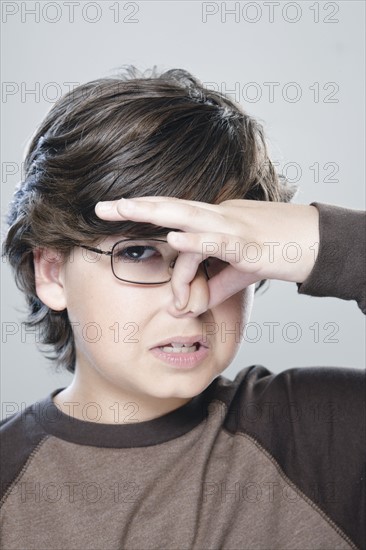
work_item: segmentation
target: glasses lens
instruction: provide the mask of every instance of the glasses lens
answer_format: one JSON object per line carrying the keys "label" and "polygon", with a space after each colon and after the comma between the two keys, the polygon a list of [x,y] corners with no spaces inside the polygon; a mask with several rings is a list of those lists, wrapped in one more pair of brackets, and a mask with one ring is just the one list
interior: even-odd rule
{"label": "glasses lens", "polygon": [[208,257],[206,260],[206,267],[207,273],[210,279],[217,275],[224,269],[229,265],[229,263],[215,257]]}
{"label": "glasses lens", "polygon": [[171,273],[170,266],[177,256],[177,252],[169,246],[166,241],[155,239],[136,239],[132,240],[126,240],[116,243],[113,249],[112,260],[112,264],[114,273],[117,278],[133,282],[148,283],[156,283],[168,281],[171,277]]}

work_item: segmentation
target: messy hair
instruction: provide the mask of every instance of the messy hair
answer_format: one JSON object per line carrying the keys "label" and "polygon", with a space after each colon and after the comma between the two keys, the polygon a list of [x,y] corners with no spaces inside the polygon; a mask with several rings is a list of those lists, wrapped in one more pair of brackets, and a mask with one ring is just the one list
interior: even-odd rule
{"label": "messy hair", "polygon": [[[215,204],[232,199],[290,202],[297,189],[278,174],[269,158],[262,125],[224,94],[208,89],[187,70],[173,69],[159,73],[157,68],[142,72],[132,65],[123,67],[117,75],[91,81],[79,86],[59,99],[51,109],[37,130],[29,145],[24,164],[24,179],[18,185],[9,209],[3,252],[13,268],[17,285],[25,294],[28,308],[27,326],[39,328],[39,342],[47,347],[49,359],[70,372],[75,372],[75,343],[67,310],[53,311],[38,298],[36,291],[33,252],[36,248],[51,247],[68,256],[74,246],[93,244],[105,236],[122,233],[132,237],[165,234],[171,229],[133,221],[107,222],[96,217],[94,207],[98,201],[143,196],[167,196]],[[256,284],[256,292],[266,281],[261,281]]]}

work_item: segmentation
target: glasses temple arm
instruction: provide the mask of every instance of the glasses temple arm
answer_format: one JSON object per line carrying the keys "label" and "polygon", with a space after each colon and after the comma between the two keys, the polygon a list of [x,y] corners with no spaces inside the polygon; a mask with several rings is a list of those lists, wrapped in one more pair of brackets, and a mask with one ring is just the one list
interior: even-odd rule
{"label": "glasses temple arm", "polygon": [[84,248],[91,251],[102,254],[111,256],[112,254],[112,252],[110,251],[104,251],[97,248],[84,245],[80,245],[80,247]]}

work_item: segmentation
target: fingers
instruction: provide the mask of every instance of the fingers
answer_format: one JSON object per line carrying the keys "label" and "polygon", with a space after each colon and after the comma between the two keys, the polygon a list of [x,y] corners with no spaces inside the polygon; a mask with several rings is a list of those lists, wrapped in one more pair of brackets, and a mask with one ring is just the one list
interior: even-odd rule
{"label": "fingers", "polygon": [[188,296],[186,302],[183,307],[177,308],[180,315],[198,316],[205,312],[209,309],[209,302],[210,298],[209,289],[206,276],[202,268],[199,267],[194,277],[194,282],[195,283],[188,285]]}
{"label": "fingers", "polygon": [[137,197],[126,199],[122,198],[118,200],[110,201],[101,201],[96,204],[96,209],[100,210],[101,213],[115,207],[120,201],[126,201],[126,200],[135,202],[147,202],[151,203],[168,202],[172,204],[176,203],[180,203],[194,206],[198,204],[203,207],[215,209],[217,205],[192,200],[180,199],[175,197],[167,196],[143,196],[141,197]]}
{"label": "fingers", "polygon": [[[228,265],[220,273],[207,281],[205,286],[208,299],[202,303],[202,287],[200,290],[200,303],[204,308],[201,313],[218,305],[250,285],[261,280],[256,274],[248,274],[237,271],[232,265]],[[176,299],[175,303],[177,310],[184,310],[188,304],[191,309],[194,302],[191,291],[196,289],[196,285],[190,285],[197,275],[197,270],[203,270],[202,264],[200,265],[202,259],[201,255],[189,253],[181,253],[178,257],[175,265],[171,281],[172,289]]]}
{"label": "fingers", "polygon": [[173,231],[168,233],[167,238],[169,244],[174,248],[182,252],[187,252],[197,254],[200,262],[209,257],[214,257],[230,264],[236,269],[242,272],[256,274],[260,277],[261,261],[261,255],[254,246],[254,251],[258,258],[249,255],[247,248],[255,245],[259,247],[258,243],[247,243],[238,236],[225,233],[192,233],[186,232],[182,233]]}
{"label": "fingers", "polygon": [[232,266],[229,264],[226,268],[213,278],[209,280],[209,290],[210,298],[207,309],[211,309],[252,284],[258,282],[260,279],[258,275],[245,273],[238,271]]}
{"label": "fingers", "polygon": [[171,281],[172,288],[175,298],[175,304],[177,309],[183,309],[185,308],[190,297],[190,284],[195,277],[200,264],[202,261],[202,254],[188,253],[179,254],[175,263]]}
{"label": "fingers", "polygon": [[147,222],[156,225],[175,228],[183,230],[200,231],[203,227],[208,228],[227,227],[227,221],[219,212],[219,206],[193,201],[189,201],[167,197],[140,197],[132,200],[128,199],[121,199],[117,201],[103,202],[97,204],[95,208],[96,215],[101,218],[110,221],[133,220],[139,222]]}
{"label": "fingers", "polygon": [[171,232],[167,236],[169,244],[180,251],[175,265],[171,282],[174,295],[175,295],[178,309],[184,309],[190,299],[191,283],[195,277],[200,264],[206,257],[214,257],[227,262],[231,261],[233,265],[228,264],[222,268],[218,268],[218,273],[208,280],[209,300],[207,309],[214,307],[250,285],[262,279],[258,269],[250,263],[248,268],[238,255],[240,247],[236,246],[242,244],[232,235],[211,234],[177,233]]}

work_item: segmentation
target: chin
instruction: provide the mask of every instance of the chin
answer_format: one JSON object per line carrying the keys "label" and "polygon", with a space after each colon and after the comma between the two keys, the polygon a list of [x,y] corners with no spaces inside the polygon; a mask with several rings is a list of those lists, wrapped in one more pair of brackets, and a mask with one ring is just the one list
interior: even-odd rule
{"label": "chin", "polygon": [[171,398],[184,398],[188,399],[193,398],[203,392],[218,375],[211,376],[198,379],[198,378],[187,379],[186,381],[182,382],[180,381],[179,385],[174,389],[172,387],[168,388],[166,392],[160,397]]}

